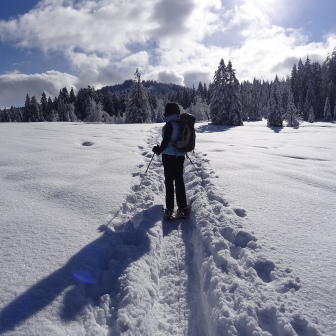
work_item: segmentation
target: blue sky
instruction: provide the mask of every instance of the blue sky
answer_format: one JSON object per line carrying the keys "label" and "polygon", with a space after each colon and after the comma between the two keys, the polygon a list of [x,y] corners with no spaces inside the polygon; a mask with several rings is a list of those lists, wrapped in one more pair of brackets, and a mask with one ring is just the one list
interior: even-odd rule
{"label": "blue sky", "polygon": [[60,88],[73,86],[75,90],[88,85],[99,87],[120,83],[126,79],[133,78],[134,71],[138,66],[144,78],[190,86],[199,82],[210,82],[221,58],[227,62],[231,59],[239,80],[258,78],[268,79],[289,74],[294,62],[309,55],[312,60],[323,61],[336,45],[336,24],[333,16],[336,11],[336,0],[208,0],[114,0],[1,0],[0,5],[0,107],[23,104],[26,93],[40,97],[43,90],[49,95],[55,96]]}

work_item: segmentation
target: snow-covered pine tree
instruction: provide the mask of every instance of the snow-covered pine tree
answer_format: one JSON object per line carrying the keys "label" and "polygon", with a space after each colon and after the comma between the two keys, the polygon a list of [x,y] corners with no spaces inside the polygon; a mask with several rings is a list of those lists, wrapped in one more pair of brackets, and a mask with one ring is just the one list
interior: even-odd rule
{"label": "snow-covered pine tree", "polygon": [[101,123],[101,122],[106,123],[110,123],[113,121],[112,120],[108,113],[103,110],[103,107],[101,103],[96,103],[94,99],[92,98],[88,98],[86,106],[86,112],[87,118],[83,121],[87,122],[96,123]]}
{"label": "snow-covered pine tree", "polygon": [[196,117],[196,121],[200,121],[209,120],[210,109],[208,104],[205,102],[203,100],[201,96],[197,95],[194,100],[194,101],[186,111]]}
{"label": "snow-covered pine tree", "polygon": [[30,121],[34,122],[38,122],[42,121],[42,116],[41,112],[40,107],[35,96],[32,96],[29,108]]}
{"label": "snow-covered pine tree", "polygon": [[251,116],[252,104],[252,92],[253,88],[252,84],[248,81],[243,81],[241,84],[241,88],[242,106],[242,120],[245,121],[249,120],[250,114]]}
{"label": "snow-covered pine tree", "polygon": [[211,99],[210,100],[210,114],[211,120],[214,125],[227,125],[228,121],[228,115],[226,110],[225,101],[227,80],[228,76],[225,64],[223,59],[221,59],[219,66],[214,76],[213,82],[210,86],[209,90]]}
{"label": "snow-covered pine tree", "polygon": [[283,127],[282,110],[282,100],[281,102],[282,97],[280,91],[279,84],[280,86],[279,80],[277,75],[271,89],[271,90],[268,107],[269,111],[268,117],[268,121],[267,123],[268,127]]}
{"label": "snow-covered pine tree", "polygon": [[141,82],[141,75],[137,67],[135,74],[135,77],[131,91],[128,98],[126,112],[126,123],[143,123],[150,122],[151,116],[151,109],[149,104],[148,97],[146,90]]}
{"label": "snow-covered pine tree", "polygon": [[329,122],[331,121],[331,108],[329,98],[328,96],[326,99],[324,110],[324,121]]}
{"label": "snow-covered pine tree", "polygon": [[291,88],[289,85],[286,87],[287,91],[287,105],[286,112],[284,116],[284,117],[287,122],[287,126],[292,127],[298,127],[299,125],[300,117],[299,119],[298,111],[294,103],[294,99]]}
{"label": "snow-covered pine tree", "polygon": [[24,108],[23,117],[23,121],[25,122],[29,122],[31,121],[30,116],[30,108],[31,100],[29,95],[27,92]]}
{"label": "snow-covered pine tree", "polygon": [[47,108],[47,114],[45,118],[45,121],[52,122],[60,121],[59,120],[58,112],[54,110],[54,105],[50,96],[48,97]]}
{"label": "snow-covered pine tree", "polygon": [[165,106],[164,100],[161,98],[157,100],[157,106],[155,110],[155,113],[157,117],[156,123],[157,122],[159,123],[164,121],[163,114],[164,114]]}
{"label": "snow-covered pine tree", "polygon": [[204,88],[202,82],[199,82],[198,88],[197,91],[197,95],[199,95],[203,100],[205,99],[204,94]]}
{"label": "snow-covered pine tree", "polygon": [[64,101],[61,97],[62,96],[59,96],[58,103],[58,107],[59,121],[69,121],[67,120],[66,119],[67,116],[65,114],[66,110],[65,112],[65,107],[66,103]]}
{"label": "snow-covered pine tree", "polygon": [[249,119],[251,121],[258,121],[262,120],[261,101],[261,82],[255,78],[254,78],[252,86],[252,104]]}
{"label": "snow-covered pine tree", "polygon": [[105,111],[111,116],[116,115],[116,112],[114,108],[113,94],[109,91],[102,97],[103,103],[102,102],[103,106],[104,111]]}
{"label": "snow-covered pine tree", "polygon": [[47,100],[45,92],[43,91],[40,102],[42,117],[43,115],[43,120],[46,120],[46,118],[48,111],[48,100]]}
{"label": "snow-covered pine tree", "polygon": [[297,105],[299,113],[301,117],[304,117],[304,110],[305,90],[305,71],[303,63],[301,59],[301,57],[298,63],[297,75],[298,87],[298,92],[299,96],[298,101],[298,105]]}
{"label": "snow-covered pine tree", "polygon": [[315,122],[315,115],[313,107],[311,106],[310,110],[309,111],[308,118],[308,122],[313,123]]}
{"label": "snow-covered pine tree", "polygon": [[311,63],[309,58],[308,56],[304,67],[305,73],[305,94],[304,115],[304,120],[307,120],[311,105],[313,107],[314,111],[314,113],[317,109],[317,104],[315,92],[315,84],[312,69]]}
{"label": "snow-covered pine tree", "polygon": [[60,92],[58,99],[61,100],[59,99],[63,100],[63,103],[66,104],[70,102],[70,97],[68,91],[66,87],[64,87]]}
{"label": "snow-covered pine tree", "polygon": [[262,88],[260,102],[261,116],[266,119],[268,116],[268,110],[269,92],[269,87],[270,85],[268,81],[265,82],[263,79]]}
{"label": "snow-covered pine tree", "polygon": [[312,107],[315,114],[314,101],[314,95],[313,90],[311,86],[308,86],[308,87],[305,100],[304,109],[303,119],[306,120],[308,120],[308,115],[309,117],[311,107]]}
{"label": "snow-covered pine tree", "polygon": [[69,103],[75,104],[76,102],[76,95],[75,95],[73,87],[72,86],[70,91],[69,98]]}
{"label": "snow-covered pine tree", "polygon": [[65,104],[64,109],[64,121],[74,122],[78,120],[76,116],[74,110],[75,112],[74,104],[72,103],[67,103],[69,104]]}
{"label": "snow-covered pine tree", "polygon": [[291,74],[291,89],[293,94],[294,102],[295,106],[298,106],[299,96],[299,85],[298,80],[297,67],[295,63],[294,65]]}
{"label": "snow-covered pine tree", "polygon": [[227,125],[232,126],[242,126],[243,124],[241,114],[242,116],[242,107],[240,89],[240,84],[235,75],[235,71],[230,60],[226,69],[228,74],[227,79],[227,83],[226,88],[227,95],[225,99],[226,108],[228,116],[228,120]]}

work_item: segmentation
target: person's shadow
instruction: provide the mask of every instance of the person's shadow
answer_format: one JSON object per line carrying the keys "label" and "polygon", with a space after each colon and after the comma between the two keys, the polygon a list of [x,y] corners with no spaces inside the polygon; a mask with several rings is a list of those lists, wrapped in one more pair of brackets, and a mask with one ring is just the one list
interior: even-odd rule
{"label": "person's shadow", "polygon": [[150,250],[150,241],[147,231],[154,226],[157,221],[162,220],[162,206],[155,206],[141,213],[136,217],[141,218],[139,226],[135,227],[131,221],[124,223],[123,228],[120,232],[116,232],[104,225],[99,228],[103,233],[101,237],[86,246],[73,256],[69,260],[64,266],[35,284],[0,311],[0,334],[13,329],[21,323],[47,306],[62,292],[69,287],[74,286],[64,295],[64,303],[60,313],[61,318],[66,321],[73,319],[89,301],[85,300],[90,297],[94,300],[105,294],[113,292],[119,293],[119,277],[130,264],[138,259]]}

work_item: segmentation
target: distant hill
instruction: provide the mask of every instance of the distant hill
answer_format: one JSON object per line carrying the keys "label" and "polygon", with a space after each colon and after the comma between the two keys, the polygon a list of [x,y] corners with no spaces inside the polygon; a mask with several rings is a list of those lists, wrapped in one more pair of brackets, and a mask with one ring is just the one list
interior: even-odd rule
{"label": "distant hill", "polygon": [[[146,88],[147,92],[152,93],[166,94],[166,93],[174,91],[176,92],[186,90],[193,90],[189,88],[186,88],[183,86],[175,84],[159,83],[155,81],[151,80],[147,80],[149,81],[142,81],[143,86]],[[131,88],[133,84],[133,80],[129,79],[130,80],[125,80],[123,84],[118,84],[111,86],[106,86],[96,91],[99,91],[104,94],[108,92],[122,94],[124,92],[131,89]]]}

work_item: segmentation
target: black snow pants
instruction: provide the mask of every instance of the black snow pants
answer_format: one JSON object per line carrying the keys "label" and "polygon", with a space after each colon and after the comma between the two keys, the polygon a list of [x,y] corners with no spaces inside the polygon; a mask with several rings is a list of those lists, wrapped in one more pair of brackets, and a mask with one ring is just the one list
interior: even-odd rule
{"label": "black snow pants", "polygon": [[166,209],[174,209],[174,180],[175,182],[175,186],[177,206],[182,209],[186,207],[187,205],[185,187],[183,176],[183,169],[185,157],[172,155],[162,154],[162,161],[164,169],[165,180],[166,196]]}

